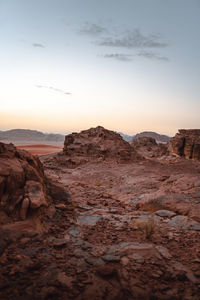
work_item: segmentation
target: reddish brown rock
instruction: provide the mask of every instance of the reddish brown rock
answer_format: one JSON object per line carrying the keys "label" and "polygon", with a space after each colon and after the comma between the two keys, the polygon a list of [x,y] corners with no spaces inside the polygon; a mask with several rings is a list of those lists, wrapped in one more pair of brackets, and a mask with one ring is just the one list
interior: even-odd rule
{"label": "reddish brown rock", "polygon": [[59,187],[54,185],[45,178],[43,167],[38,157],[35,157],[26,151],[17,149],[13,144],[8,144],[0,143],[0,212],[3,217],[1,220],[1,224],[11,223],[17,221],[26,219],[30,216],[32,217],[38,213],[40,208],[44,208],[51,202],[52,198],[57,200],[57,194],[59,195],[59,199],[62,200],[64,194],[67,201],[68,199],[66,193]]}
{"label": "reddish brown rock", "polygon": [[135,139],[133,139],[132,144],[133,145],[136,147],[144,146],[153,147],[151,146],[156,146],[157,144],[155,139],[151,137],[139,137]]}
{"label": "reddish brown rock", "polygon": [[141,158],[141,156],[132,148],[128,142],[124,141],[122,137],[117,133],[113,131],[107,130],[100,126],[83,131],[79,133],[73,133],[65,137],[64,147],[63,152],[66,156],[73,158],[75,157],[80,159],[82,158],[86,159],[90,158],[104,160],[109,159],[113,159],[119,162],[124,162],[133,161]]}
{"label": "reddish brown rock", "polygon": [[155,157],[162,156],[168,154],[167,148],[167,144],[161,143],[157,143],[155,139],[151,137],[143,136],[145,137],[142,137],[134,138],[131,143],[131,146],[135,148],[138,153],[145,156],[146,157]]}
{"label": "reddish brown rock", "polygon": [[[17,150],[13,144],[8,144],[0,143],[0,209],[4,211],[11,219],[16,221],[21,219],[25,219],[28,213],[29,209],[35,210],[36,209],[47,204],[47,197],[46,193],[47,191],[44,173],[42,165],[38,158],[33,156],[27,152],[22,150]],[[40,197],[37,195],[40,194]],[[37,205],[35,204],[37,201]]]}
{"label": "reddish brown rock", "polygon": [[188,129],[190,130],[181,129],[176,135],[176,136],[172,138],[169,144],[169,150],[172,155],[182,156],[188,159],[200,160],[200,129]]}

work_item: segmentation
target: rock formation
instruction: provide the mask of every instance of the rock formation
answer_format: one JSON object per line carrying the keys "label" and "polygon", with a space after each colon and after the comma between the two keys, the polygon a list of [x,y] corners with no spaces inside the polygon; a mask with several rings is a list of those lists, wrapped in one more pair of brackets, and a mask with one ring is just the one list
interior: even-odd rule
{"label": "rock formation", "polygon": [[142,158],[137,153],[130,145],[128,142],[124,141],[122,137],[117,133],[113,131],[107,130],[100,126],[83,131],[79,133],[73,133],[66,136],[65,139],[63,153],[67,156],[71,158],[87,159],[90,158],[104,160],[109,159],[113,159],[119,162],[124,162],[133,161]]}
{"label": "rock formation", "polygon": [[146,131],[144,132],[142,132],[137,134],[133,137],[133,141],[135,139],[137,139],[141,137],[148,137],[152,138],[156,140],[156,142],[166,143],[169,142],[170,138],[169,136],[156,133],[157,132]]}
{"label": "rock formation", "polygon": [[139,137],[135,139],[132,140],[131,145],[138,153],[146,157],[155,157],[162,156],[167,154],[167,144],[157,143],[155,139],[151,137],[142,136],[144,137]]}
{"label": "rock formation", "polygon": [[136,147],[145,146],[149,147],[156,146],[157,144],[155,139],[151,137],[139,137],[137,138],[132,141],[132,145],[134,145]]}
{"label": "rock formation", "polygon": [[191,129],[187,130],[183,129],[180,129],[178,133],[170,140],[169,147],[170,154],[180,156],[182,156],[188,159],[200,160],[200,129]]}
{"label": "rock formation", "polygon": [[52,188],[53,184],[46,179],[42,165],[39,158],[32,156],[29,152],[18,149],[12,144],[8,144],[0,143],[0,217],[1,215],[0,222],[1,225],[21,220],[25,220],[29,217],[33,217],[38,214],[40,209],[48,206],[52,198],[53,192],[55,195],[56,187]]}

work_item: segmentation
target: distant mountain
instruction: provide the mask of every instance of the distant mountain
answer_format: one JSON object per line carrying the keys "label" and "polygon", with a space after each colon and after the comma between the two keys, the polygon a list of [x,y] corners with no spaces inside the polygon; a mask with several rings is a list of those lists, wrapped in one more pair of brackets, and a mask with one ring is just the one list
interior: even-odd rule
{"label": "distant mountain", "polygon": [[137,134],[132,138],[135,139],[136,139],[140,137],[149,137],[153,138],[158,142],[166,143],[169,142],[170,138],[170,137],[166,135],[162,135],[155,132],[148,131],[144,131],[146,132],[142,132]]}
{"label": "distant mountain", "polygon": [[133,140],[132,139],[135,137],[133,136],[132,136],[125,134],[121,132],[118,132],[122,137],[125,141],[129,142]]}
{"label": "distant mountain", "polygon": [[65,136],[60,134],[47,134],[36,130],[22,129],[11,129],[13,130],[4,131],[0,131],[0,141],[7,141],[11,142],[20,141],[24,141],[29,142],[29,141],[48,142],[64,142],[64,140]]}

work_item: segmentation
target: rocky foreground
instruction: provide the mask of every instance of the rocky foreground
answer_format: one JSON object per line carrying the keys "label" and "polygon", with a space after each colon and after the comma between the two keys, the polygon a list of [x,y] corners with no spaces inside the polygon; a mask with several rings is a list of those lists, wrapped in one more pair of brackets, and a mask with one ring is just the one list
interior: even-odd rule
{"label": "rocky foreground", "polygon": [[155,299],[200,299],[200,161],[186,159],[180,155],[172,156],[172,147],[160,146],[155,141],[142,139],[130,145],[117,134],[100,127],[66,136],[63,152],[43,156],[39,159],[11,145],[0,144],[0,197],[1,201],[0,212],[1,227],[0,232],[0,299]]}

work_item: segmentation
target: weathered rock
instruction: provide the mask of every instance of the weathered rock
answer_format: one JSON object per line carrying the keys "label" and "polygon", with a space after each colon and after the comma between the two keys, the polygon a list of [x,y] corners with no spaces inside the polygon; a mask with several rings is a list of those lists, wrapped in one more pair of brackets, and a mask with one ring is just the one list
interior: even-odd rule
{"label": "weathered rock", "polygon": [[45,193],[43,185],[39,182],[33,181],[27,181],[25,187],[25,194],[30,201],[30,208],[34,210],[37,209],[42,206],[47,206],[46,196]]}
{"label": "weathered rock", "polygon": [[161,156],[166,155],[168,154],[167,145],[166,143],[157,143],[155,139],[151,137],[143,136],[145,137],[142,137],[134,138],[131,143],[131,146],[135,148],[138,153],[145,156],[146,157],[157,157]]}
{"label": "weathered rock", "polygon": [[179,215],[174,217],[168,222],[168,226],[171,226],[178,229],[192,230],[196,230],[198,231],[200,227],[200,224],[197,222],[191,219],[186,216],[181,216]]}
{"label": "weathered rock", "polygon": [[167,259],[170,259],[172,257],[167,248],[166,248],[162,246],[157,246],[155,247],[156,249],[162,256],[163,257]]}
{"label": "weathered rock", "polygon": [[182,156],[188,159],[200,160],[200,129],[191,129],[187,130],[183,129],[180,129],[176,136],[171,139],[169,144],[169,148],[170,154],[180,156]]}
{"label": "weathered rock", "polygon": [[64,201],[68,202],[70,198],[69,194],[62,188],[52,183],[45,177],[43,167],[38,157],[32,155],[26,151],[18,149],[12,144],[8,144],[0,143],[0,212],[3,217],[1,220],[1,224],[11,223],[17,221],[26,219],[34,216],[39,213],[38,209],[48,206],[52,198],[56,201]]}
{"label": "weathered rock", "polygon": [[27,152],[22,150],[18,150],[13,144],[8,144],[0,143],[0,201],[1,205],[0,209],[6,213],[13,220],[26,219],[30,212],[35,210],[41,206],[47,205],[48,200],[47,193],[47,187],[43,169],[42,165],[38,158],[33,156]]}
{"label": "weathered rock", "polygon": [[24,199],[21,206],[20,215],[21,219],[24,220],[26,219],[27,213],[29,206],[30,202],[29,198],[24,198]]}
{"label": "weathered rock", "polygon": [[105,160],[108,159],[116,160],[118,162],[127,162],[136,160],[141,159],[141,156],[132,148],[128,142],[124,141],[122,137],[117,133],[113,131],[107,130],[100,126],[83,131],[79,133],[73,133],[65,137],[64,147],[63,152],[66,156],[70,158],[76,163],[77,160],[80,163],[88,160],[83,160],[83,158],[89,158]]}
{"label": "weathered rock", "polygon": [[109,254],[102,256],[102,259],[107,262],[116,262],[120,261],[120,256]]}
{"label": "weathered rock", "polygon": [[173,212],[168,210],[159,210],[155,212],[155,214],[161,217],[171,218],[172,217],[176,215],[177,214]]}
{"label": "weathered rock", "polygon": [[81,226],[92,226],[96,225],[96,224],[102,217],[99,215],[94,215],[90,216],[82,216],[79,218],[79,222]]}
{"label": "weathered rock", "polygon": [[145,146],[149,147],[156,146],[157,144],[155,139],[151,137],[137,137],[139,138],[133,139],[132,144],[133,145],[137,148],[138,147]]}

